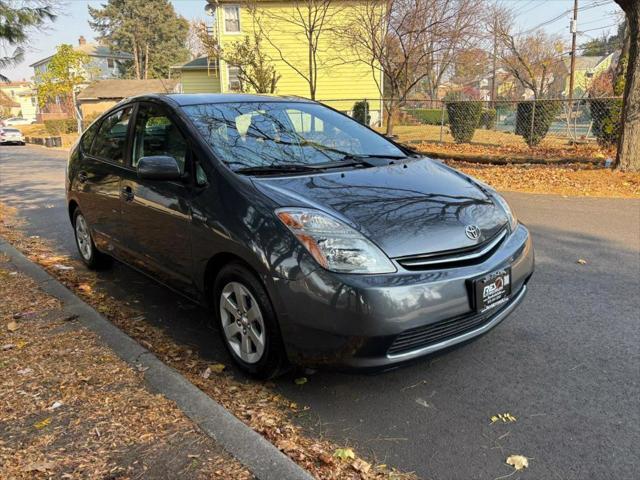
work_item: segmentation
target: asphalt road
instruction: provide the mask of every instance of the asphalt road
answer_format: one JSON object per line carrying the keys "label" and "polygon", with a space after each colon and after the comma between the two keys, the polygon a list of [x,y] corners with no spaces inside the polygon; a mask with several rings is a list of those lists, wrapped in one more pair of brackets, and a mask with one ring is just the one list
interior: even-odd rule
{"label": "asphalt road", "polygon": [[[400,369],[372,376],[319,371],[303,386],[294,385],[291,374],[276,381],[276,388],[293,401],[312,407],[299,421],[314,433],[354,446],[371,458],[430,479],[494,479],[513,472],[503,461],[512,453],[530,457],[530,468],[509,478],[584,480],[637,478],[640,470],[640,216],[640,200],[573,198],[512,193],[506,195],[523,221],[533,231],[537,265],[527,299],[517,311],[493,331],[475,341]],[[28,221],[30,233],[52,240],[60,249],[77,257],[64,202],[64,153],[36,147],[0,147],[0,152],[0,201],[15,206]],[[203,326],[207,313],[121,264],[100,275],[104,286],[124,301],[135,302],[144,309],[148,320],[165,328],[179,341],[189,343],[207,358],[230,362],[218,339]],[[489,417],[506,411],[517,417],[516,423],[490,425]],[[579,257],[588,261],[586,265],[577,264]]]}

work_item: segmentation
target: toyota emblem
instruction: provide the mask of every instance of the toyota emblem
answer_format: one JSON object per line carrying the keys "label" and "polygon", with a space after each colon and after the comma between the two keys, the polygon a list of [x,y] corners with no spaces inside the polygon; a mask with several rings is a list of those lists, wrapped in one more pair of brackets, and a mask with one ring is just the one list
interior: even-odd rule
{"label": "toyota emblem", "polygon": [[465,228],[465,233],[468,238],[472,240],[476,240],[480,237],[481,233],[481,231],[479,227],[475,225],[467,225]]}

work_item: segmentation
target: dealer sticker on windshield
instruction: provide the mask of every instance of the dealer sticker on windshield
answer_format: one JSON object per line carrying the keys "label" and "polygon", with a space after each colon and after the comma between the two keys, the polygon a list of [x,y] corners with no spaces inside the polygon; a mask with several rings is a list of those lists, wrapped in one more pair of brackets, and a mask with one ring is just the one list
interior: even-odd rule
{"label": "dealer sticker on windshield", "polygon": [[483,277],[474,280],[475,303],[477,312],[483,312],[497,307],[508,301],[511,293],[511,272],[509,268],[505,268],[493,272]]}

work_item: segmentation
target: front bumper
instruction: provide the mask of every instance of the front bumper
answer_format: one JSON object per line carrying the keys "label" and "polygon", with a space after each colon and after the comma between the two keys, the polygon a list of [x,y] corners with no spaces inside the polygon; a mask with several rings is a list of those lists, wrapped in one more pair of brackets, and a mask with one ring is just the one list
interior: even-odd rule
{"label": "front bumper", "polygon": [[[359,368],[384,368],[417,358],[471,339],[488,331],[509,315],[523,299],[526,293],[526,284],[534,271],[534,252],[528,230],[520,224],[490,257],[480,263],[453,268],[407,271],[397,264],[398,272],[381,275],[345,275],[332,273],[319,268],[300,280],[273,279],[278,314],[283,338],[289,359],[294,363],[312,366],[330,365]],[[505,267],[511,267],[512,296],[508,303],[482,316],[472,311],[468,280]],[[427,334],[422,337],[428,340],[423,344],[417,344],[405,351],[388,350],[400,336],[425,330],[439,332],[440,336]]]}

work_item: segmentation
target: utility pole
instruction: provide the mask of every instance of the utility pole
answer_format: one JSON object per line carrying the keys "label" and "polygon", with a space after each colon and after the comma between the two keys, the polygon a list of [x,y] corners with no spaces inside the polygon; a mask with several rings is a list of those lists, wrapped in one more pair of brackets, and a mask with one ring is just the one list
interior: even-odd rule
{"label": "utility pole", "polygon": [[491,98],[491,105],[495,110],[496,90],[496,68],[497,46],[497,18],[494,18],[494,29],[493,27],[494,33],[493,49],[492,70]]}
{"label": "utility pole", "polygon": [[569,106],[570,112],[572,109],[572,105],[574,86],[575,69],[576,53],[577,31],[578,4],[578,0],[574,0],[573,20],[570,23],[570,30],[572,34],[572,42],[571,57],[570,74],[569,97]]}

